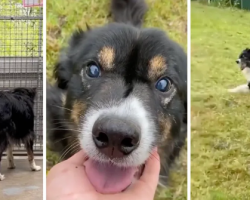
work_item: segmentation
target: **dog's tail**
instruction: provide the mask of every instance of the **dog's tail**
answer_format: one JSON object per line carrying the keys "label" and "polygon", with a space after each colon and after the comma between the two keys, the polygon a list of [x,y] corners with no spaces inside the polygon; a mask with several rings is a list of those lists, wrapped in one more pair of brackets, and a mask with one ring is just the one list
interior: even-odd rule
{"label": "dog's tail", "polygon": [[143,23],[144,16],[148,8],[146,2],[145,4],[145,0],[112,0],[111,5],[111,13],[113,18],[115,22],[121,23],[132,24],[132,25],[137,27],[141,27]]}

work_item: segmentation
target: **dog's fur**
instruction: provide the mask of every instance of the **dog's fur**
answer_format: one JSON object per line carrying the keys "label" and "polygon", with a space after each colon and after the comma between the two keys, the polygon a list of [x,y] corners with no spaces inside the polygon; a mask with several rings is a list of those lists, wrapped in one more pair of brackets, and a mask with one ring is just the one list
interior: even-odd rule
{"label": "dog's fur", "polygon": [[[61,57],[55,68],[55,77],[58,85],[54,87],[49,85],[47,91],[47,139],[49,148],[59,153],[62,159],[67,159],[82,148],[88,156],[102,162],[110,160],[105,155],[101,154],[95,146],[91,135],[94,124],[99,117],[103,115],[115,116],[122,119],[133,121],[139,129],[141,137],[139,147],[130,154],[120,159],[113,159],[114,164],[121,166],[138,166],[143,164],[149,157],[152,149],[157,146],[161,161],[161,184],[166,184],[170,166],[178,155],[185,142],[187,131],[187,57],[182,48],[168,37],[163,31],[153,28],[141,28],[147,6],[144,1],[123,0],[119,1],[113,0],[111,4],[112,15],[115,22],[102,27],[86,30],[88,31],[79,30],[74,33],[67,49],[62,52]],[[97,78],[91,78],[85,73],[92,64],[99,65],[102,74]],[[164,77],[169,80],[170,87],[168,91],[161,92],[155,88],[157,83]]]}
{"label": "dog's fur", "polygon": [[9,163],[9,168],[14,169],[15,167],[13,158],[12,149],[13,145],[19,145],[22,143],[24,143],[27,150],[29,163],[30,163],[31,170],[36,171],[40,170],[41,168],[35,164],[33,153],[33,143],[35,138],[34,127],[34,114],[33,110],[34,100],[36,93],[36,88],[17,88],[10,91],[0,91],[0,180],[4,180],[4,175],[1,174],[1,158],[4,151],[7,150],[7,154]]}
{"label": "dog's fur", "polygon": [[246,79],[247,83],[236,87],[232,89],[229,89],[229,92],[236,93],[249,93],[250,91],[250,50],[249,48],[245,48],[239,56],[238,60],[236,60],[237,65],[238,64],[241,71]]}

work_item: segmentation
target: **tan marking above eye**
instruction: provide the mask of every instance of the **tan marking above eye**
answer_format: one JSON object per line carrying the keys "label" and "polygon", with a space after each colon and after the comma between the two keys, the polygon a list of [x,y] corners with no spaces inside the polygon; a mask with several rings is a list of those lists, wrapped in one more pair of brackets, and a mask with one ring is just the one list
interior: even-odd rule
{"label": "tan marking above eye", "polygon": [[104,70],[109,70],[113,69],[114,65],[115,53],[114,49],[112,47],[108,47],[106,46],[102,48],[98,55],[98,57],[99,61],[102,66]]}
{"label": "tan marking above eye", "polygon": [[82,102],[78,101],[74,101],[72,108],[71,115],[71,119],[78,125],[80,122],[80,116],[84,114],[82,113],[84,113],[86,108],[86,104],[85,104]]}
{"label": "tan marking above eye", "polygon": [[163,56],[159,55],[158,55],[154,57],[149,61],[149,65],[148,74],[149,79],[153,80],[159,77],[165,72],[166,68],[166,60]]}

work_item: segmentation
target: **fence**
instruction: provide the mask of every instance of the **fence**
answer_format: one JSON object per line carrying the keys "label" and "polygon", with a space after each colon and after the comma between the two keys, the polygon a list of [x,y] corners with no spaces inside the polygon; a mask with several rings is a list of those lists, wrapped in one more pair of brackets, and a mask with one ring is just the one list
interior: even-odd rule
{"label": "fence", "polygon": [[[43,147],[43,106],[42,102],[43,98],[43,48],[42,50],[43,42],[43,7],[24,7],[21,0],[1,0],[0,5],[0,90],[9,90],[18,87],[37,87],[37,92],[34,109],[35,115],[35,131],[37,135],[34,150],[36,154],[41,154]],[[14,148],[14,153],[18,154],[22,154],[25,149],[23,146]]]}
{"label": "fence", "polygon": [[246,10],[250,10],[250,0],[190,0],[193,1],[197,1],[205,3],[212,4],[217,6],[232,7],[238,8]]}

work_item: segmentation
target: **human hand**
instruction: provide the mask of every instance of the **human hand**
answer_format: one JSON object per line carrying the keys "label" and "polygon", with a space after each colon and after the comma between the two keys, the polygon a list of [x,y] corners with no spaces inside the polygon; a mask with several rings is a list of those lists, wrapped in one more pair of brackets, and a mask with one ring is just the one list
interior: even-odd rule
{"label": "human hand", "polygon": [[159,178],[160,166],[160,160],[157,151],[154,151],[151,156],[146,163],[142,176],[132,185],[123,192],[115,194],[103,194],[96,192],[96,191],[89,181],[86,175],[83,163],[84,163],[86,156],[82,150],[69,159],[54,166],[50,171],[47,177],[47,200],[108,200],[128,200],[126,199],[134,200],[132,199],[141,200],[153,200],[157,186]]}

